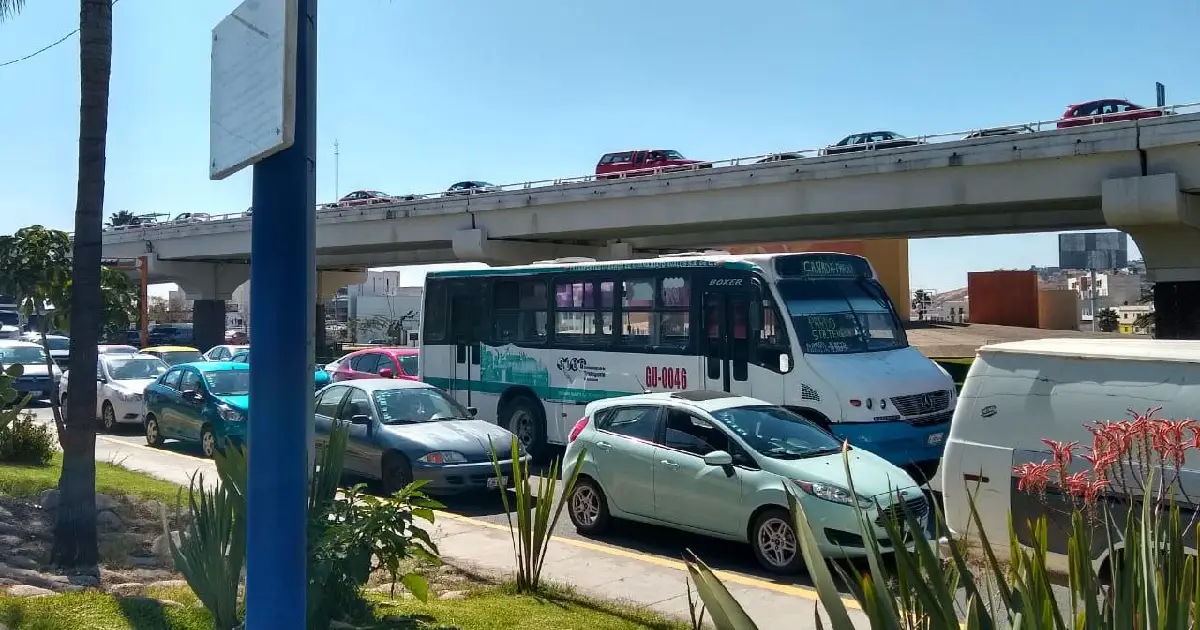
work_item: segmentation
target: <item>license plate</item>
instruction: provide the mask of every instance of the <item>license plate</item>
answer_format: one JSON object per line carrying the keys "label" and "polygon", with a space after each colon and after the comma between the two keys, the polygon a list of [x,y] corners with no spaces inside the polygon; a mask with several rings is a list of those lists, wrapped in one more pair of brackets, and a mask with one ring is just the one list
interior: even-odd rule
{"label": "license plate", "polygon": [[930,434],[927,439],[927,443],[930,445],[938,445],[942,443],[944,439],[944,433],[940,432],[938,433]]}
{"label": "license plate", "polygon": [[507,484],[507,477],[494,477],[487,479],[486,484],[489,489],[494,488],[498,488],[502,486]]}

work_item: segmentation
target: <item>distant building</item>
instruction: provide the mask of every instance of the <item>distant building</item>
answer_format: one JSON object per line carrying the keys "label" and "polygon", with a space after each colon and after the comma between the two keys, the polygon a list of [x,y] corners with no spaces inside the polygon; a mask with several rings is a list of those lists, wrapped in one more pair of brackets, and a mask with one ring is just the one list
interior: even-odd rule
{"label": "distant building", "polygon": [[1059,235],[1059,265],[1060,269],[1087,270],[1108,270],[1123,269],[1128,266],[1128,234],[1118,231],[1065,233]]}
{"label": "distant building", "polygon": [[[1120,306],[1137,304],[1141,300],[1143,279],[1138,275],[1123,273],[1096,274],[1096,307],[1097,311]],[[1079,294],[1081,308],[1080,321],[1090,324],[1093,317],[1091,311],[1090,275],[1080,275],[1067,279],[1067,288]]]}
{"label": "distant building", "polygon": [[1113,307],[1118,316],[1118,332],[1125,334],[1141,334],[1146,335],[1152,332],[1149,327],[1137,325],[1139,319],[1154,312],[1153,306],[1148,304],[1133,304]]}

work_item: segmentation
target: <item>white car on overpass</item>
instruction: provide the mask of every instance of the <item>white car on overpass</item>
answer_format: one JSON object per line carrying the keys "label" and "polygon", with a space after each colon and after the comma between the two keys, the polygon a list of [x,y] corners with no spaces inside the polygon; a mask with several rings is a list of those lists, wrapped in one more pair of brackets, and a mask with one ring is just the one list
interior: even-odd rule
{"label": "white car on overpass", "polygon": [[[99,358],[96,372],[97,386],[97,397],[96,414],[104,430],[112,433],[120,424],[140,424],[144,390],[170,367],[158,357],[146,354],[102,354]],[[59,386],[61,403],[65,412],[70,376],[68,372],[63,375]]]}

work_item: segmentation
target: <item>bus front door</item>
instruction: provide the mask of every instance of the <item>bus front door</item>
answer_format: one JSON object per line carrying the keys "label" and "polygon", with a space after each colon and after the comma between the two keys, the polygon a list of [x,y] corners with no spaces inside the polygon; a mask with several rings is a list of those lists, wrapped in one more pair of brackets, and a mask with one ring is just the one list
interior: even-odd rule
{"label": "bus front door", "polygon": [[473,393],[478,387],[480,376],[480,330],[484,305],[481,291],[469,287],[452,287],[450,293],[450,329],[454,355],[450,394],[460,403],[466,406],[474,406]]}
{"label": "bus front door", "polygon": [[704,334],[702,346],[705,364],[705,388],[749,396],[753,395],[748,369],[752,323],[750,315],[753,302],[752,294],[743,290],[737,291],[707,291],[704,296]]}

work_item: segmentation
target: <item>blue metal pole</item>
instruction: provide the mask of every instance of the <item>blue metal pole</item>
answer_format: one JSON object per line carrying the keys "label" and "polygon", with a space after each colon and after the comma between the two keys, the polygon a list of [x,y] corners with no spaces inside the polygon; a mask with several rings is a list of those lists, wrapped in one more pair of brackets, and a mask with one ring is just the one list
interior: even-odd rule
{"label": "blue metal pole", "polygon": [[294,145],[254,165],[251,258],[251,332],[258,369],[251,372],[249,422],[246,625],[249,630],[301,629],[306,627],[306,527],[309,439],[313,416],[312,371],[315,291],[316,35],[317,0],[299,0]]}

